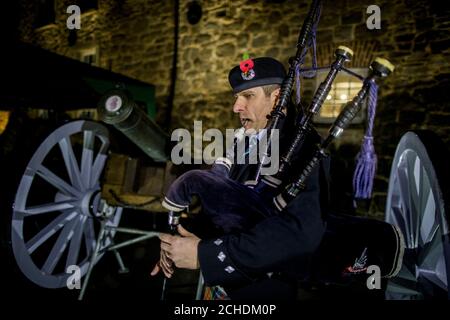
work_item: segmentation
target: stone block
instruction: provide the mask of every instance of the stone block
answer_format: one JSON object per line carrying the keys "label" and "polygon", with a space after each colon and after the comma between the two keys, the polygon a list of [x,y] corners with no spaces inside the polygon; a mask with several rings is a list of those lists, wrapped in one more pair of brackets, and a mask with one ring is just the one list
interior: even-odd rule
{"label": "stone block", "polygon": [[259,22],[255,22],[251,23],[245,28],[245,32],[252,34],[259,34],[261,32],[262,28],[262,24]]}
{"label": "stone block", "polygon": [[252,42],[252,47],[255,48],[261,48],[267,45],[268,43],[268,37],[266,35],[262,35],[254,38]]}
{"label": "stone block", "polygon": [[281,39],[285,38],[289,36],[290,29],[288,25],[286,24],[282,24],[277,28],[278,32],[278,36],[280,40]]}
{"label": "stone block", "polygon": [[274,58],[278,57],[279,53],[279,48],[275,47],[271,47],[271,48],[266,49],[265,54],[264,52],[265,56],[274,57]]}
{"label": "stone block", "polygon": [[235,56],[236,48],[234,44],[228,43],[224,43],[226,44],[219,45],[217,48],[216,53],[219,58],[222,57],[233,57]]}
{"label": "stone block", "polygon": [[273,11],[271,12],[270,13],[268,19],[269,24],[274,24],[279,23],[282,19],[282,14],[278,11]]}

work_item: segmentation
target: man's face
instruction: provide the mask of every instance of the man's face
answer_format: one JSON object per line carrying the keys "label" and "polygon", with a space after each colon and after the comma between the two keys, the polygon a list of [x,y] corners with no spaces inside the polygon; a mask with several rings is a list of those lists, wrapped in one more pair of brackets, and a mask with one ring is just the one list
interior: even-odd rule
{"label": "man's face", "polygon": [[235,94],[236,100],[233,107],[233,112],[238,113],[242,125],[246,131],[250,129],[259,130],[265,128],[267,121],[267,116],[272,111],[279,93],[279,89],[274,90],[269,96],[266,96],[262,88],[263,87],[254,87]]}

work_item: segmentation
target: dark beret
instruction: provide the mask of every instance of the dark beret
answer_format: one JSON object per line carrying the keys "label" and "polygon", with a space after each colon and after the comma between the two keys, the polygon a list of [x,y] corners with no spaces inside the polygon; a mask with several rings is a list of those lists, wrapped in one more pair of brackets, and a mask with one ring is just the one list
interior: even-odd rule
{"label": "dark beret", "polygon": [[[234,93],[236,93],[254,87],[275,84],[279,84],[281,85],[286,75],[285,69],[281,62],[275,59],[268,57],[259,57],[261,58],[249,59],[244,61],[230,70],[228,78]],[[247,62],[254,65],[252,68],[248,68],[249,64]]]}

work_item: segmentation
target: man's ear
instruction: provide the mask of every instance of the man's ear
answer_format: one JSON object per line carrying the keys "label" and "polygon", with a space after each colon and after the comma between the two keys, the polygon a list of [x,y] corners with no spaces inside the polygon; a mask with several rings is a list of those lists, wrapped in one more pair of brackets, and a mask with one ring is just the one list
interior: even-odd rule
{"label": "man's ear", "polygon": [[272,91],[271,95],[271,99],[274,105],[277,102],[279,97],[281,88],[278,88],[273,91]]}

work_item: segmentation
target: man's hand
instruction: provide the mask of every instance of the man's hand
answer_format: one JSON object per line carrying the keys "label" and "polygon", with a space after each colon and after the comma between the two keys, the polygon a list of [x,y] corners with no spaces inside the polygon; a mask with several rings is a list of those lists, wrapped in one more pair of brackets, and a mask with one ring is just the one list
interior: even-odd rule
{"label": "man's hand", "polygon": [[197,246],[201,239],[189,232],[180,225],[178,225],[178,232],[182,237],[168,234],[160,234],[161,246],[161,254],[160,261],[155,266],[151,273],[152,276],[157,274],[161,269],[167,277],[170,278],[174,271],[172,267],[172,261],[177,268],[194,269],[199,269]]}
{"label": "man's hand", "polygon": [[191,269],[197,269],[199,268],[197,247],[200,240],[197,236],[189,232],[180,225],[178,225],[178,232],[181,236],[174,236],[167,234],[160,234],[161,244],[161,249],[167,253],[170,260],[172,260],[176,267],[180,268]]}

